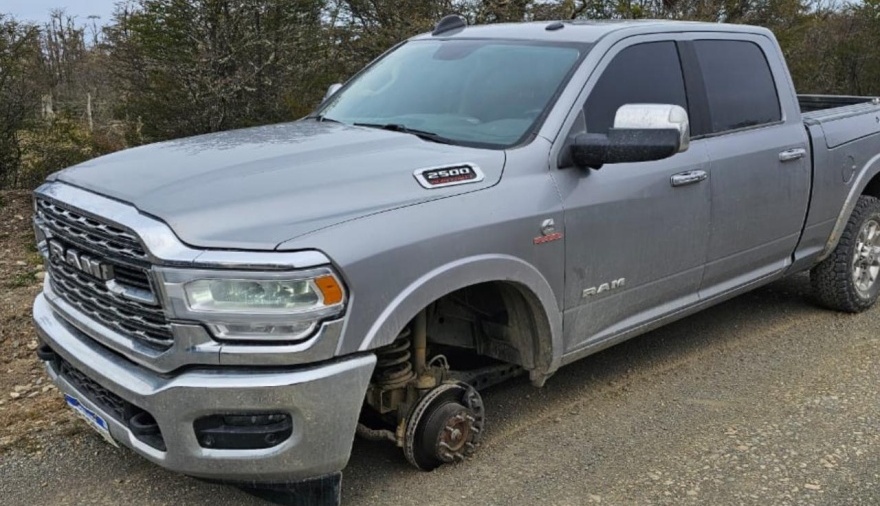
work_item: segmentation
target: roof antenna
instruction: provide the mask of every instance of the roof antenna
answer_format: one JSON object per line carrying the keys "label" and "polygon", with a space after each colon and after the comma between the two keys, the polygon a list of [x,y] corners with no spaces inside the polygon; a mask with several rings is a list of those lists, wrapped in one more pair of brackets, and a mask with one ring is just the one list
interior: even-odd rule
{"label": "roof antenna", "polygon": [[467,26],[467,22],[463,16],[456,14],[452,14],[444,17],[437,23],[432,33],[432,36],[437,36],[447,32],[459,29],[463,29]]}

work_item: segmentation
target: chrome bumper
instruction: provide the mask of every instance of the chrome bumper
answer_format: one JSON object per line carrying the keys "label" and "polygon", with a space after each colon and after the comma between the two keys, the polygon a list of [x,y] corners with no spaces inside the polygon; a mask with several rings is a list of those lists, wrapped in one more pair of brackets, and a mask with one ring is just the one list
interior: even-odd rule
{"label": "chrome bumper", "polygon": [[[99,345],[60,318],[41,293],[34,303],[34,319],[39,337],[57,354],[90,379],[130,403],[150,413],[158,423],[167,451],[160,451],[136,438],[126,425],[100,408],[55,369],[52,362],[46,362],[49,374],[62,391],[76,397],[89,409],[99,414],[107,421],[113,438],[149,460],[165,468],[188,475],[221,480],[274,483],[307,479],[340,471],[348,461],[358,416],[376,359],[374,355],[362,355],[317,366],[280,369],[205,368],[170,376],[161,376],[139,366]],[[204,415],[249,411],[290,413],[293,423],[293,435],[277,447],[257,450],[224,450],[203,448],[196,439],[193,422]]]}

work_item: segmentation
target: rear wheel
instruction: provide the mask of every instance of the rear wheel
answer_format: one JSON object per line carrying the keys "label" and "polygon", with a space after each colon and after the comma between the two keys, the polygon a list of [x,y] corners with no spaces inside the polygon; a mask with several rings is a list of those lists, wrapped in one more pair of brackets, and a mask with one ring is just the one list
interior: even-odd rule
{"label": "rear wheel", "polygon": [[877,300],[880,293],[880,199],[863,195],[858,201],[836,248],[832,254],[811,271],[811,284],[814,292],[820,303],[828,308],[851,313],[858,313],[871,307]]}

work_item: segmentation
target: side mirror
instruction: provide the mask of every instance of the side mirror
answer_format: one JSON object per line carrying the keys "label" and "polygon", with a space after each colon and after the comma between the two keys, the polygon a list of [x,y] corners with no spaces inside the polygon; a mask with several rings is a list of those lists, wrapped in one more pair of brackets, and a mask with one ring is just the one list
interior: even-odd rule
{"label": "side mirror", "polygon": [[608,134],[583,134],[575,137],[570,147],[571,160],[578,166],[585,167],[598,168],[607,163],[620,163],[650,161],[664,159],[688,149],[690,137],[688,115],[682,107],[676,105],[656,104],[628,104],[619,108],[615,116],[614,127],[609,130]]}
{"label": "side mirror", "polygon": [[333,95],[343,87],[343,84],[339,83],[334,83],[329,86],[327,91],[324,97],[323,96],[322,102],[326,101]]}

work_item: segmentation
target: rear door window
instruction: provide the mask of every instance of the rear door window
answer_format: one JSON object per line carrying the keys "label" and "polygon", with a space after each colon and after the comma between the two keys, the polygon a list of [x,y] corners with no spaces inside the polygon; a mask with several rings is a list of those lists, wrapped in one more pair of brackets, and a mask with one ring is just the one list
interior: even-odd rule
{"label": "rear door window", "polygon": [[777,122],[781,120],[781,111],[776,86],[767,60],[761,48],[753,42],[728,40],[696,40],[694,46],[705,86],[711,121],[711,133],[718,133]]}
{"label": "rear door window", "polygon": [[679,57],[675,42],[670,41],[637,44],[625,49],[615,56],[603,72],[585,103],[584,109],[587,131],[591,133],[606,133],[613,126],[614,118],[619,107],[626,104],[650,103],[679,105],[687,110],[687,102],[684,81]]}

